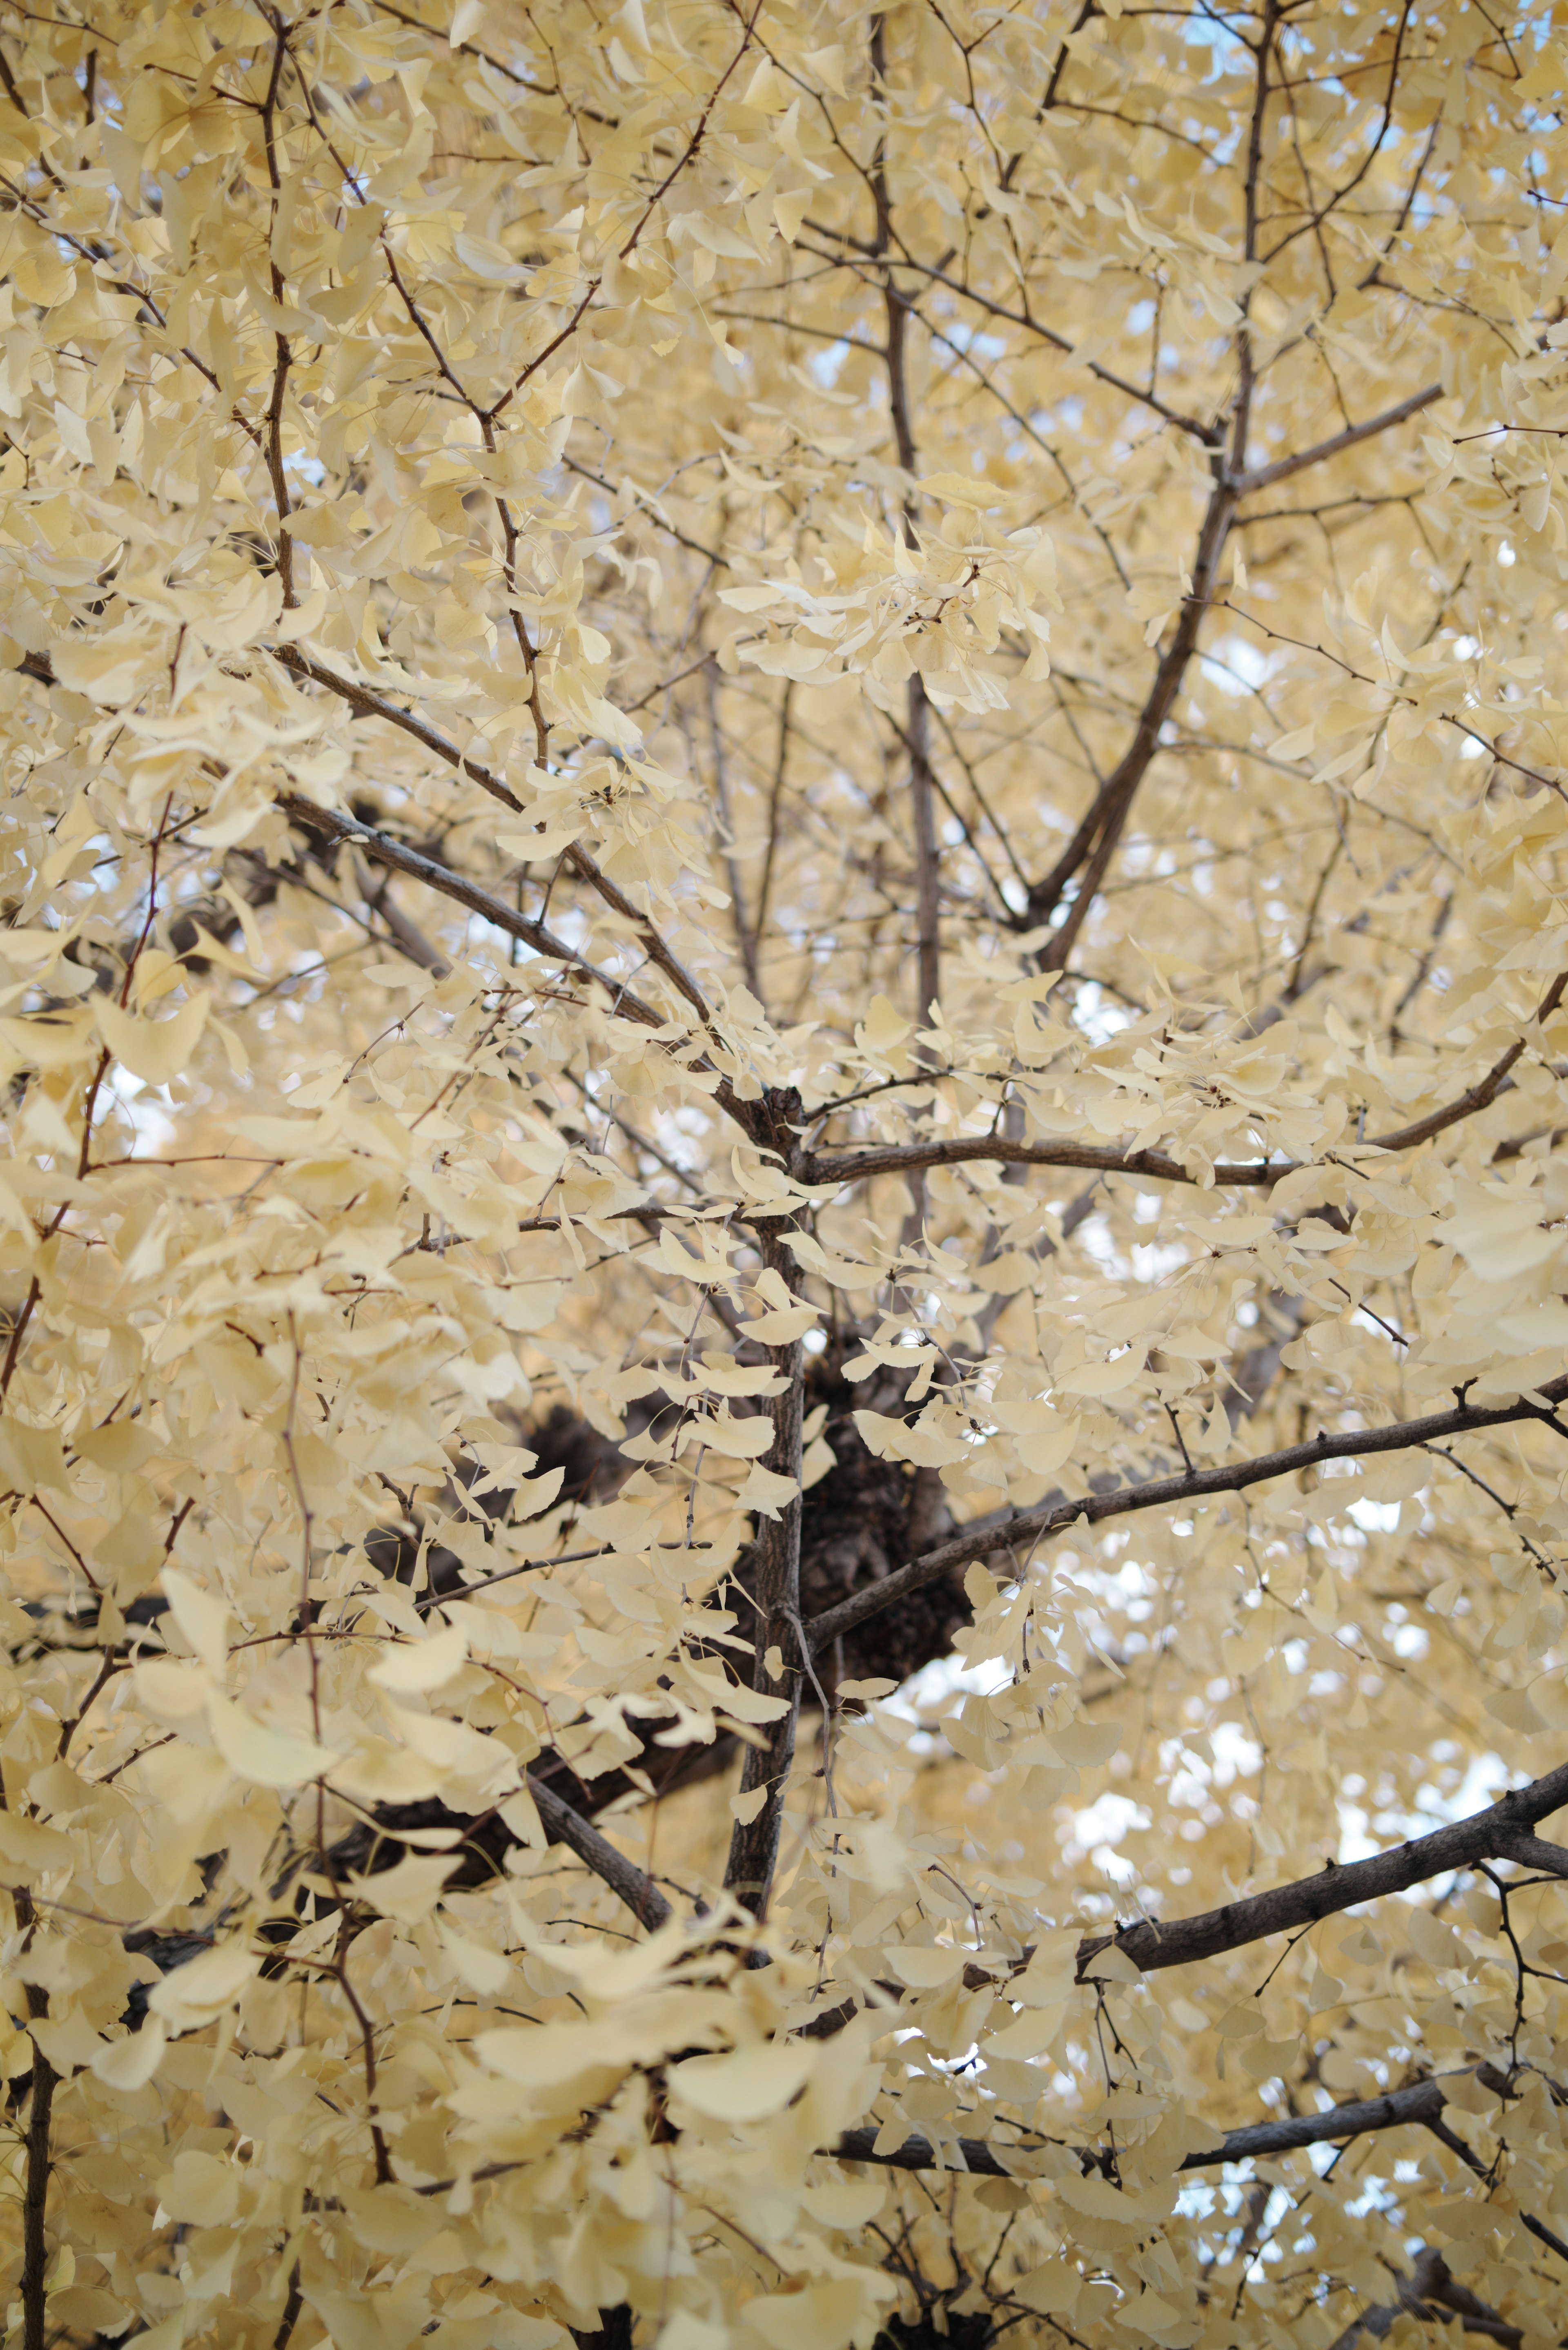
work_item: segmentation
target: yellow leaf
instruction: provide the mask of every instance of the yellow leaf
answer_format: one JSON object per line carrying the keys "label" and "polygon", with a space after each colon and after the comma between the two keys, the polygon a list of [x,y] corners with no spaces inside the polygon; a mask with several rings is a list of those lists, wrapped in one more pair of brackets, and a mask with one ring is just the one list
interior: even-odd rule
{"label": "yellow leaf", "polygon": [[888,1052],[901,1044],[912,1032],[912,1024],[899,1014],[884,993],[873,993],[866,1022],[857,1030],[857,1041],[863,1050],[878,1054]]}
{"label": "yellow leaf", "polygon": [[161,1577],[175,1621],[197,1657],[215,1680],[221,1681],[226,1669],[229,1610],[226,1599],[201,1588],[178,1570],[166,1565]]}
{"label": "yellow leaf", "polygon": [[69,1836],[36,1820],[7,1811],[0,1811],[0,1860],[8,1871],[29,1878],[70,1866],[75,1856]]}
{"label": "yellow leaf", "polygon": [[688,1451],[700,1445],[724,1457],[754,1461],[770,1449],[775,1434],[771,1418],[761,1414],[741,1419],[700,1415],[689,1423],[683,1434],[681,1449]]}
{"label": "yellow leaf", "polygon": [[1098,1398],[1125,1391],[1142,1374],[1147,1361],[1147,1347],[1146,1342],[1127,1347],[1118,1357],[1107,1362],[1085,1364],[1062,1375],[1055,1384],[1064,1393]]}
{"label": "yellow leaf", "polygon": [[896,1946],[886,1954],[891,1969],[905,1984],[917,1989],[933,1989],[952,1980],[968,1961],[971,1954],[955,1945],[911,1945]]}
{"label": "yellow leaf", "polygon": [[1464,1944],[1453,1929],[1419,1906],[1412,1906],[1407,1912],[1407,1922],[1411,1942],[1418,1957],[1433,1967],[1439,1969],[1459,1967],[1466,1964],[1469,1955]]}
{"label": "yellow leaf", "polygon": [[461,1625],[453,1624],[415,1642],[389,1647],[367,1678],[379,1687],[399,1693],[433,1691],[449,1680],[464,1666],[468,1653],[468,1637]]}
{"label": "yellow leaf", "polygon": [[748,1686],[727,1679],[718,1669],[705,1669],[688,1662],[684,1674],[702,1700],[713,1707],[720,1707],[740,1721],[759,1724],[779,1720],[789,1709],[789,1700],[753,1690]]}
{"label": "yellow leaf", "polygon": [[725,2055],[695,2057],[670,2067],[670,2085],[682,2100],[710,2119],[736,2123],[755,2121],[786,2105],[806,2081],[814,2061],[811,2050],[797,2043],[779,2042],[745,2045]]}
{"label": "yellow leaf", "polygon": [[194,995],[169,1019],[156,1022],[135,1017],[104,996],[96,1003],[96,1018],[106,1048],[126,1069],[150,1085],[163,1087],[185,1068],[194,1052],[206,1022],[210,997],[202,993]]}
{"label": "yellow leaf", "polygon": [[91,2072],[110,2089],[130,2093],[144,2087],[156,2073],[166,2046],[165,2030],[161,2017],[150,2014],[140,2029],[102,2045],[91,2058]]}
{"label": "yellow leaf", "polygon": [[389,1868],[362,1876],[352,1876],[349,1880],[358,1898],[382,1914],[413,1925],[431,1912],[443,1887],[460,1865],[457,1858],[439,1855],[409,1855]]}
{"label": "yellow leaf", "polygon": [[1032,2270],[1012,2287],[1014,2296],[1037,2314],[1048,2316],[1070,2316],[1076,2304],[1082,2282],[1079,2272],[1070,2262],[1058,2256]]}
{"label": "yellow leaf", "polygon": [[214,1691],[206,1703],[214,1742],[232,1771],[238,1776],[260,1785],[281,1788],[304,1783],[323,1776],[338,1760],[337,1754],[309,1740],[265,1725],[227,1698]]}
{"label": "yellow leaf", "polygon": [[1049,1732],[1050,1742],[1064,1763],[1072,1767],[1092,1767],[1107,1762],[1121,1742],[1122,1731],[1115,1721],[1095,1722],[1081,1719],[1064,1727]]}
{"label": "yellow leaf", "polygon": [[981,510],[1005,503],[1012,494],[978,477],[942,473],[922,478],[920,487],[943,502]]}
{"label": "yellow leaf", "polygon": [[148,1998],[151,2012],[177,2031],[201,2027],[234,2002],[259,1970],[261,1960],[237,1937],[218,1944],[165,1974],[153,1987]]}

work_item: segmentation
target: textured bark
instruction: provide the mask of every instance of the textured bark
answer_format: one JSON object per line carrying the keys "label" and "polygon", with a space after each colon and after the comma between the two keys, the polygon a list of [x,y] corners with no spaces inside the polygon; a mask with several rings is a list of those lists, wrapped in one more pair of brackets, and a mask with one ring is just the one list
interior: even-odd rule
{"label": "textured bark", "polygon": [[[723,1883],[759,1919],[765,1912],[777,1862],[801,1701],[805,1638],[801,1627],[800,1589],[802,1499],[798,1491],[759,1531],[753,1595],[759,1613],[754,1633],[753,1690],[784,1700],[785,1710],[765,1732],[765,1742],[745,1749],[740,1784],[741,1796],[763,1791],[763,1802],[752,1819],[735,1821]],[[769,1350],[774,1366],[787,1384],[773,1403],[774,1440],[763,1461],[766,1469],[798,1482],[803,1457],[803,1345],[800,1340]],[[780,1229],[766,1229],[762,1236],[764,1264],[793,1288],[795,1269]],[[784,1661],[781,1680],[775,1681],[766,1660],[771,1651]]]}

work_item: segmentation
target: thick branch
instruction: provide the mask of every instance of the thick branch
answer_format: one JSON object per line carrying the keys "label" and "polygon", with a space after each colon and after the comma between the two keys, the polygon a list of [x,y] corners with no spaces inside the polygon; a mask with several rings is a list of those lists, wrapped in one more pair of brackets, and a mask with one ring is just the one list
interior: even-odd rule
{"label": "thick branch", "polygon": [[19,2288],[23,2312],[23,2350],[46,2350],[47,2249],[46,2222],[47,2192],[51,2166],[51,2126],[53,2097],[58,2076],[34,2039],[23,2209],[23,2264]]}
{"label": "thick branch", "polygon": [[[1338,2141],[1408,2124],[1427,2124],[1439,2116],[1446,2098],[1439,2080],[1425,2080],[1375,2099],[1354,2101],[1317,2113],[1245,2126],[1228,2133],[1213,2147],[1187,2155],[1179,2168],[1185,2172],[1265,2158],[1313,2145]],[[925,2137],[913,2134],[889,2152],[878,2155],[873,2149],[877,2131],[867,2127],[846,2132],[833,2149],[836,2158],[921,2171],[938,2167],[937,2152]],[[961,2138],[944,2148],[944,2167],[997,2178],[1029,2174],[1027,2160],[1013,2170],[1003,2158],[1014,2149],[994,2141]],[[1085,2168],[1106,2168],[1110,2158],[1084,2150]],[[1025,2158],[1034,2148],[1024,2140],[1015,2150]]]}
{"label": "thick branch", "polygon": [[541,1781],[530,1775],[527,1787],[551,1841],[566,1844],[618,1897],[650,1932],[667,1923],[672,1914],[670,1907],[650,1879],[603,1836],[597,1829]]}
{"label": "thick branch", "polygon": [[[1347,1866],[1330,1863],[1313,1876],[1189,1918],[1168,1921],[1142,1919],[1114,1935],[1086,1937],[1076,1952],[1076,1978],[1082,1981],[1093,1960],[1114,1944],[1145,1974],[1208,1959],[1280,1933],[1294,1931],[1360,1904],[1498,1857],[1568,1878],[1568,1849],[1531,1834],[1533,1825],[1568,1803],[1568,1764],[1563,1764],[1474,1815]],[[831,2038],[858,2010],[853,1998],[816,2015],[800,2031],[803,2037]],[[1004,1979],[992,1969],[974,1964],[965,1969],[964,1982],[973,1991]],[[1012,1970],[1022,1970],[1032,1952],[1025,1950]]]}
{"label": "thick branch", "polygon": [[1043,1539],[1076,1523],[1097,1523],[1105,1520],[1210,1495],[1235,1492],[1330,1461],[1405,1451],[1449,1436],[1531,1420],[1552,1419],[1549,1407],[1568,1399],[1568,1376],[1532,1390],[1544,1403],[1525,1401],[1489,1409],[1464,1407],[1407,1422],[1315,1437],[1308,1441],[1237,1462],[1160,1478],[1103,1493],[1056,1501],[1050,1507],[964,1532],[892,1575],[847,1597],[806,1626],[806,1636],[814,1652],[929,1582],[986,1556],[1032,1551]]}
{"label": "thick branch", "polygon": [[[769,1471],[794,1481],[795,1492],[763,1526],[754,1595],[757,1608],[752,1686],[760,1694],[784,1698],[786,1709],[769,1728],[764,1744],[746,1747],[740,1784],[742,1796],[761,1792],[763,1800],[753,1819],[734,1823],[723,1884],[758,1918],[765,1911],[778,1857],[784,1806],[794,1759],[801,1690],[800,1670],[787,1669],[782,1688],[774,1685],[766,1660],[770,1649],[793,1659],[799,1648],[804,1361],[803,1342],[797,1339],[768,1349],[771,1364],[786,1383],[771,1406],[774,1436],[762,1464]],[[799,1278],[779,1227],[766,1225],[760,1233],[764,1265],[791,1287]]]}
{"label": "thick branch", "polygon": [[[1206,1180],[1167,1153],[1150,1150],[1124,1151],[1109,1147],[1065,1141],[1029,1142],[994,1134],[903,1144],[871,1144],[853,1149],[813,1152],[798,1170],[799,1180],[812,1186],[861,1180],[875,1175],[975,1161],[1076,1168],[1105,1173],[1123,1173],[1159,1180],[1197,1184]],[[1266,1186],[1294,1169],[1299,1162],[1282,1160],[1219,1165],[1212,1171],[1216,1185]]]}
{"label": "thick branch", "polygon": [[1313,1876],[1187,1918],[1164,1923],[1146,1918],[1115,1935],[1089,1938],[1077,1953],[1080,1978],[1095,1957],[1113,1944],[1146,1973],[1207,1959],[1279,1933],[1293,1931],[1345,1909],[1494,1858],[1509,1858],[1558,1873],[1568,1865],[1568,1853],[1529,1834],[1536,1824],[1568,1803],[1568,1764],[1563,1764],[1475,1814],[1348,1866],[1330,1863]]}

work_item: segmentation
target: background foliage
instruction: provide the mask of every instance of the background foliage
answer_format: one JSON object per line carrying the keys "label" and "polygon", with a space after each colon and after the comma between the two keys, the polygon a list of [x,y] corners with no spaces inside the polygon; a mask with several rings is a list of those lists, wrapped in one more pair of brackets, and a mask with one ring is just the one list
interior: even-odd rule
{"label": "background foliage", "polygon": [[1324,2345],[1454,2326],[1511,2346],[1568,2327],[1563,1849],[1536,1832],[1568,1798],[1568,1420],[1563,400],[1568,20],[1560,5],[983,0],[11,0],[0,16],[0,1158],[4,2300],[18,2342],[463,2350],[845,2350],[913,2344]]}

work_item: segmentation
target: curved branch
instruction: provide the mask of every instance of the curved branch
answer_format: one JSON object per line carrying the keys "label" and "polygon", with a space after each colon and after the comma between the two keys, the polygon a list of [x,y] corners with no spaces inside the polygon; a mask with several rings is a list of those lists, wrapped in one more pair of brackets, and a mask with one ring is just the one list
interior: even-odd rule
{"label": "curved branch", "polygon": [[1232,1492],[1330,1461],[1405,1451],[1444,1437],[1536,1419],[1558,1426],[1550,1408],[1568,1399],[1568,1376],[1532,1390],[1542,1400],[1489,1409],[1459,1408],[1407,1422],[1316,1437],[1305,1442],[1234,1463],[1159,1478],[1105,1492],[1059,1500],[1049,1507],[965,1531],[894,1573],[854,1593],[804,1627],[813,1653],[924,1586],[976,1560],[1010,1551],[1031,1550],[1048,1535],[1078,1523],[1094,1524],[1111,1518],[1220,1493]]}
{"label": "curved branch", "polygon": [[[800,1180],[813,1185],[856,1180],[876,1175],[974,1161],[1071,1167],[1166,1181],[1202,1184],[1206,1174],[1191,1171],[1168,1153],[1157,1150],[1119,1151],[1111,1147],[1064,1141],[1029,1142],[997,1134],[894,1145],[869,1144],[857,1150],[813,1152],[800,1162]],[[1521,1035],[1480,1080],[1449,1103],[1403,1128],[1366,1139],[1356,1148],[1391,1151],[1414,1148],[1491,1105],[1501,1095],[1529,1039]],[[1309,1160],[1265,1159],[1254,1162],[1220,1162],[1210,1170],[1214,1186],[1265,1187],[1308,1166]],[[1530,1019],[1537,1026],[1558,1008],[1568,987],[1568,972],[1553,980]]]}

